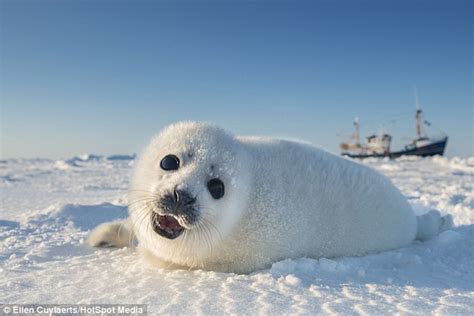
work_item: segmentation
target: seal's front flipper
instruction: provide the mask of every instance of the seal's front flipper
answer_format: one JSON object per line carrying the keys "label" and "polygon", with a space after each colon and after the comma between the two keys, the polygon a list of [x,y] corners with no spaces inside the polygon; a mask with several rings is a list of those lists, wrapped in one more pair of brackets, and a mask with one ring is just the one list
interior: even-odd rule
{"label": "seal's front flipper", "polygon": [[450,214],[443,216],[441,216],[440,212],[436,210],[432,210],[427,213],[423,215],[417,217],[418,229],[416,239],[424,241],[430,239],[441,232],[450,229],[453,225],[453,219]]}
{"label": "seal's front flipper", "polygon": [[102,224],[95,228],[89,235],[86,240],[87,244],[93,247],[121,247],[130,246],[134,238],[133,232],[131,229],[130,220],[122,220],[124,221],[111,222]]}

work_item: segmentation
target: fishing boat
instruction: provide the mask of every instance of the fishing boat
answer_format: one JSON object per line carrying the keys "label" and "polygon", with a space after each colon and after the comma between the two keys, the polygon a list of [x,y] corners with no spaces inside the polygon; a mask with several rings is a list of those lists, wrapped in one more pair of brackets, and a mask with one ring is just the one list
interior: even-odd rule
{"label": "fishing boat", "polygon": [[423,125],[429,126],[432,124],[422,118],[422,111],[419,107],[418,102],[416,102],[417,106],[415,118],[416,120],[416,127],[417,137],[414,139],[402,149],[397,151],[391,151],[390,147],[392,136],[383,131],[366,137],[365,145],[360,142],[360,125],[359,118],[355,117],[354,124],[355,130],[351,136],[351,140],[340,144],[341,154],[353,158],[385,157],[396,158],[403,156],[422,156],[422,157],[438,155],[443,155],[445,150],[448,138],[447,134],[441,133],[444,135],[437,137],[429,137],[424,130]]}

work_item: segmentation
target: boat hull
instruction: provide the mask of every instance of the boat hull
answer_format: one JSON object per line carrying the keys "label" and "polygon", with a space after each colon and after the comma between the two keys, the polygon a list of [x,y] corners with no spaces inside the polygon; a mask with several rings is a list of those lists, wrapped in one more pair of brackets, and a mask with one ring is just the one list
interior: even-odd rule
{"label": "boat hull", "polygon": [[360,159],[373,157],[378,158],[382,158],[386,157],[393,158],[397,158],[403,156],[419,156],[424,157],[438,155],[443,155],[447,144],[448,136],[438,141],[434,142],[427,145],[418,147],[410,148],[395,152],[390,152],[386,154],[359,154],[343,153],[343,155],[353,158],[358,158]]}

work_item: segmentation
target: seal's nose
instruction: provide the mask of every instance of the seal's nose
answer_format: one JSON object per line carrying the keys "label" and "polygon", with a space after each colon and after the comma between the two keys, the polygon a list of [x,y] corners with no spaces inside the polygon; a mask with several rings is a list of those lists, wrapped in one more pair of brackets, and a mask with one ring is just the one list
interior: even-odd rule
{"label": "seal's nose", "polygon": [[173,191],[174,202],[175,202],[177,206],[188,206],[195,203],[196,201],[196,199],[190,195],[187,191],[178,189],[176,186]]}
{"label": "seal's nose", "polygon": [[191,195],[188,191],[179,189],[175,187],[175,188],[169,191],[161,197],[158,201],[158,207],[162,210],[161,215],[168,214],[177,216],[180,215],[189,214],[193,212],[196,202],[196,198]]}

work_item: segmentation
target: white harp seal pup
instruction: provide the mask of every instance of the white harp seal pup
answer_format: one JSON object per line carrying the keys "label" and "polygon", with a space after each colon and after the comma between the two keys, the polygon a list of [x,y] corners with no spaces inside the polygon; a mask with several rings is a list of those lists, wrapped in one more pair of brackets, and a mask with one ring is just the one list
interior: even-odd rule
{"label": "white harp seal pup", "polygon": [[247,273],[269,267],[274,262],[288,258],[308,257],[312,258],[354,256],[402,247],[417,239],[427,239],[453,224],[450,216],[441,217],[439,212],[434,210],[417,218],[407,200],[388,178],[368,167],[301,142],[269,138],[235,136],[216,126],[194,122],[181,122],[168,127],[152,140],[137,162],[129,194],[129,217],[126,221],[102,224],[89,235],[88,243],[93,246],[125,246],[131,234],[135,236],[146,257],[165,266],[170,266],[240,273]]}

